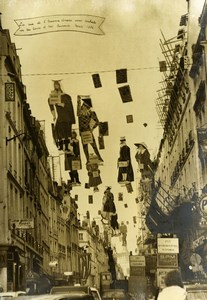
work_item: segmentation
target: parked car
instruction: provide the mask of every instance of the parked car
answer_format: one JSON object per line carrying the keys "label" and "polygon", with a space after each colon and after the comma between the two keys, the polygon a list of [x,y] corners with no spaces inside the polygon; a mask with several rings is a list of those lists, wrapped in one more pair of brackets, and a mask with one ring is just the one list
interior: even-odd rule
{"label": "parked car", "polygon": [[95,300],[102,300],[99,292],[98,289],[97,289],[94,287],[90,287],[91,294],[92,294]]}
{"label": "parked car", "polygon": [[207,284],[188,284],[190,285],[185,285],[185,288],[187,292],[187,300],[203,300],[207,299]]}
{"label": "parked car", "polygon": [[102,300],[128,300],[129,298],[128,294],[126,293],[124,289],[107,289],[102,292]]}
{"label": "parked car", "polygon": [[74,294],[88,294],[92,295],[95,300],[101,300],[101,297],[99,291],[94,287],[86,286],[76,285],[74,286],[55,286],[51,288],[50,294],[61,294],[59,293],[69,294],[73,293]]}
{"label": "parked car", "polygon": [[26,295],[26,292],[24,291],[18,291],[14,292],[10,291],[12,292],[1,292],[0,295],[0,300],[7,299],[5,300],[9,300],[11,298],[22,296]]}
{"label": "parked car", "polygon": [[[74,294],[70,293],[72,294],[51,294],[35,295],[25,296],[26,298],[24,299],[29,300],[94,300],[93,296],[88,294],[77,294],[79,293]],[[15,299],[16,300],[19,300],[19,298]],[[21,300],[23,300],[22,298]]]}

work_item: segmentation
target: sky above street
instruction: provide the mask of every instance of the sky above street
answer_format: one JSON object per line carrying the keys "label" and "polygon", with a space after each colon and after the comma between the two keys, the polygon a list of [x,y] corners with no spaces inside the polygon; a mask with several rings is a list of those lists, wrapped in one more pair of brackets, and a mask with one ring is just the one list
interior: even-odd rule
{"label": "sky above street", "polygon": [[[22,78],[27,90],[27,100],[30,105],[32,113],[45,127],[46,142],[51,155],[56,156],[60,155],[61,161],[63,156],[57,149],[53,141],[51,129],[52,117],[48,104],[48,99],[50,92],[53,88],[53,80],[61,80],[63,91],[71,96],[76,113],[77,95],[90,95],[92,100],[93,108],[101,122],[107,121],[109,128],[109,136],[104,137],[105,149],[100,151],[105,163],[100,167],[102,183],[99,187],[99,192],[94,193],[93,189],[87,190],[83,187],[88,180],[85,168],[85,158],[82,152],[82,162],[83,168],[79,173],[82,186],[73,188],[71,195],[79,195],[78,205],[81,217],[89,210],[91,214],[91,219],[95,218],[99,222],[98,210],[102,208],[102,198],[106,186],[111,186],[114,194],[118,217],[118,221],[128,221],[128,249],[134,251],[136,238],[139,234],[137,226],[133,224],[133,216],[137,216],[138,207],[134,200],[138,195],[137,189],[139,181],[139,175],[137,163],[135,159],[136,148],[133,143],[143,142],[147,145],[152,159],[156,156],[162,134],[162,129],[156,112],[155,103],[162,75],[159,71],[159,61],[164,59],[159,45],[162,31],[166,39],[175,37],[179,29],[180,16],[187,13],[187,1],[182,0],[52,0],[1,0],[0,7],[2,14],[2,29],[9,29],[12,42],[15,43],[22,67]],[[131,194],[117,182],[118,171],[117,167],[120,145],[119,141],[122,136],[126,136],[126,141],[131,150],[131,158],[135,176],[135,180],[132,184],[134,190]],[[116,70],[127,69],[127,83],[130,87],[133,102],[122,103],[116,80]],[[198,30],[198,19],[205,0],[191,0],[190,5],[191,26],[193,37]],[[95,73],[99,74],[103,87],[95,88],[91,76]],[[67,182],[69,175],[61,167],[61,177]],[[70,17],[73,30],[62,30],[68,29],[66,21]],[[133,116],[133,123],[127,123],[126,118],[129,114]],[[75,26],[80,18],[84,24],[84,28]],[[93,204],[88,204],[88,195],[93,195]],[[123,193],[123,201],[118,201],[118,192]],[[94,23],[100,22],[100,27],[95,28]],[[76,118],[75,130],[78,128],[78,119]],[[97,140],[98,128],[94,132]],[[23,25],[18,32],[18,24]]]}

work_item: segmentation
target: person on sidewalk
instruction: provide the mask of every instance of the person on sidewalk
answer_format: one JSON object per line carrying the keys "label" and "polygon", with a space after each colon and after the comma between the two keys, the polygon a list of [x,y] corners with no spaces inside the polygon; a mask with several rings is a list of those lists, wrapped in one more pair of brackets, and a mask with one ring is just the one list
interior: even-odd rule
{"label": "person on sidewalk", "polygon": [[157,300],[181,300],[186,300],[187,294],[186,289],[185,291],[180,272],[177,270],[172,270],[166,274],[165,281],[165,286],[166,286],[159,294],[157,298]]}

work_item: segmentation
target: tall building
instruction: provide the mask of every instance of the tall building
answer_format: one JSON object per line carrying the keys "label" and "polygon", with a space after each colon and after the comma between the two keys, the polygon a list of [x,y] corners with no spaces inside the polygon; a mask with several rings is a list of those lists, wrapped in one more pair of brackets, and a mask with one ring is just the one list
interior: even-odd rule
{"label": "tall building", "polygon": [[[191,11],[181,17],[179,28],[176,36],[168,40],[163,36],[160,44],[164,59],[160,64],[160,70],[163,74],[163,79],[156,103],[157,110],[163,130],[163,135],[157,157],[153,164],[153,171],[152,190],[144,200],[147,204],[146,217],[146,224],[154,238],[153,244],[157,249],[157,274],[161,270],[172,268],[181,268],[184,281],[197,279],[200,281],[206,277],[206,216],[206,131],[206,111],[205,107],[206,99],[206,21],[207,7],[205,2],[198,24],[200,28],[198,36],[192,35]],[[164,246],[163,240],[169,245],[167,252],[163,256]],[[170,252],[172,256],[171,260],[167,259]]]}
{"label": "tall building", "polygon": [[16,51],[15,45],[11,42],[9,31],[0,28],[1,50],[0,49],[1,99],[0,109],[1,119],[1,133],[0,152],[1,158],[0,169],[2,180],[0,187],[1,192],[0,197],[0,203],[1,207],[0,212],[1,227],[0,231],[1,267],[0,277],[4,290],[10,290],[25,289],[26,278],[31,277],[36,273],[43,269],[43,260],[45,265],[49,262],[48,205],[48,172],[47,161],[48,151],[45,143],[44,134],[40,123],[32,116],[29,104],[27,103],[25,86],[22,82],[20,61]]}

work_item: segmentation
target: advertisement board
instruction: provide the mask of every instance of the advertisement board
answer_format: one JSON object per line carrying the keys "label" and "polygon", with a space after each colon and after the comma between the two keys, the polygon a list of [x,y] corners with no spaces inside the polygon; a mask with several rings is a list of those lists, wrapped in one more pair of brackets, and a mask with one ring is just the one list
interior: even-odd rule
{"label": "advertisement board", "polygon": [[129,260],[130,266],[143,267],[146,265],[145,258],[145,256],[139,255],[131,255],[130,257],[129,255]]}
{"label": "advertisement board", "polygon": [[179,253],[179,247],[178,238],[158,238],[157,241],[157,245],[158,253]]}
{"label": "advertisement board", "polygon": [[165,287],[165,280],[164,282],[166,274],[171,271],[177,269],[175,268],[165,268],[161,269],[161,268],[159,269],[158,267],[157,272],[157,286],[162,289]]}
{"label": "advertisement board", "polygon": [[160,267],[178,267],[178,255],[176,254],[162,254],[158,253],[157,258],[157,266]]}
{"label": "advertisement board", "polygon": [[145,276],[145,267],[130,266],[130,276]]}
{"label": "advertisement board", "polygon": [[34,219],[17,219],[19,220],[15,220],[11,221],[11,229],[33,229],[34,227]]}

